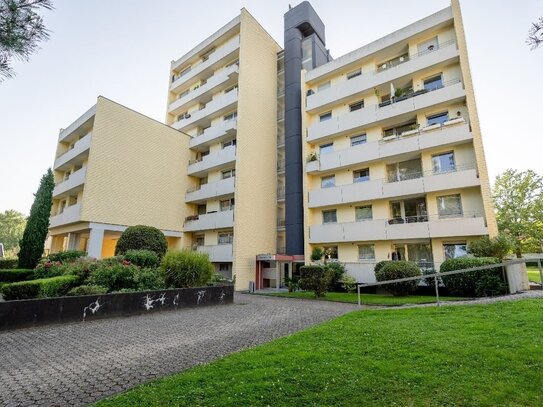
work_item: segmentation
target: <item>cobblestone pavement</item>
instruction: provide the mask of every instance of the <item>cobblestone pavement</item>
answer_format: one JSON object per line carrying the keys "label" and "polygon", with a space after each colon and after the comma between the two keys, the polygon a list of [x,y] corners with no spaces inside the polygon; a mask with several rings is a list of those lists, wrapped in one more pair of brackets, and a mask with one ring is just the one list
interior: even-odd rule
{"label": "cobblestone pavement", "polygon": [[260,344],[322,322],[356,309],[355,305],[338,303],[235,294],[235,305],[174,311],[124,318],[117,318],[81,323],[62,324],[0,332],[0,406],[68,406],[84,405],[125,390],[146,381],[186,369],[198,364],[206,363],[227,354]]}

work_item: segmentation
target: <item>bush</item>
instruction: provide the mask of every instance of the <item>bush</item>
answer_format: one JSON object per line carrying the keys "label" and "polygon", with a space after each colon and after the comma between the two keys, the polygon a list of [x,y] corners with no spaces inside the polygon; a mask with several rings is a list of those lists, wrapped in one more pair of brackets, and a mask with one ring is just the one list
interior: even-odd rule
{"label": "bush", "polygon": [[344,264],[339,262],[328,262],[325,267],[326,269],[330,271],[331,277],[329,288],[330,291],[334,290],[338,290],[341,286],[341,282],[342,278],[346,271]]}
{"label": "bush", "polygon": [[379,262],[375,264],[374,268],[374,272],[376,273],[380,271],[384,266],[390,262],[392,262],[389,260],[382,260],[384,261],[379,261]]}
{"label": "bush", "polygon": [[0,270],[3,269],[16,269],[17,267],[18,260],[17,259],[5,258],[4,259],[0,259]]}
{"label": "bush", "polygon": [[476,257],[494,257],[500,260],[502,260],[514,250],[514,241],[507,235],[501,234],[492,238],[485,236],[468,244],[468,252],[472,254]]}
{"label": "bush", "polygon": [[158,255],[154,251],[146,250],[129,250],[124,254],[124,259],[125,259],[138,266],[143,267],[152,268],[156,267],[160,264],[160,260]]}
{"label": "bush", "polygon": [[34,275],[34,271],[27,269],[11,269],[13,270],[5,269],[7,270],[1,269],[0,272],[0,282],[4,282],[9,283],[27,280]]}
{"label": "bush", "polygon": [[135,276],[139,269],[137,266],[132,265],[128,262],[122,263],[106,261],[98,261],[95,268],[91,273],[88,279],[88,284],[106,287],[109,293],[111,291],[116,291],[125,288],[137,289],[137,284],[135,280]]}
{"label": "bush", "polygon": [[81,257],[83,258],[78,258],[72,262],[63,265],[59,268],[62,270],[62,274],[67,275],[74,275],[78,277],[81,282],[85,281],[90,275],[97,267],[98,263],[95,259],[87,257]]}
{"label": "bush", "polygon": [[[421,270],[414,262],[406,261],[391,261],[384,264],[379,270],[375,272],[376,279],[378,282],[403,278],[421,276]],[[384,285],[383,287],[386,291],[391,293],[395,296],[405,296],[416,289],[419,281],[417,279],[412,281],[408,281]]]}
{"label": "bush", "polygon": [[311,259],[313,261],[320,261],[322,258],[324,254],[324,252],[322,248],[319,248],[317,247],[312,250]]}
{"label": "bush", "polygon": [[136,271],[134,275],[134,280],[135,286],[138,290],[142,291],[147,290],[158,290],[166,288],[164,276],[160,269],[154,268],[141,268]]}
{"label": "bush", "polygon": [[164,272],[166,284],[170,287],[180,288],[185,287],[196,287],[206,285],[212,278],[214,274],[214,268],[209,260],[209,256],[205,253],[186,250],[174,250],[168,252],[162,260],[161,267]]}
{"label": "bush", "polygon": [[313,291],[316,297],[324,297],[327,290],[330,285],[330,282],[332,278],[332,272],[328,269],[322,266],[301,266],[300,269],[301,277],[299,281],[300,288],[307,291]]}
{"label": "bush", "polygon": [[[488,270],[478,271],[442,276],[443,283],[452,295],[470,297],[476,297],[507,294],[508,286],[504,279],[501,267],[497,267]],[[460,270],[475,267],[484,266],[501,263],[497,258],[483,257],[476,258],[470,257],[461,257],[463,258],[449,259],[442,263],[440,268],[440,272]]]}
{"label": "bush", "polygon": [[56,297],[66,295],[71,288],[78,283],[78,277],[69,275],[67,276],[59,276],[50,278],[16,282],[2,286],[2,292],[6,300],[14,300],[38,298],[43,298]]}
{"label": "bush", "polygon": [[83,285],[81,286],[75,287],[68,291],[67,295],[72,296],[97,295],[107,293],[108,289],[105,287],[100,286],[96,285]]}
{"label": "bush", "polygon": [[72,250],[67,250],[69,251],[64,251],[56,253],[50,254],[47,257],[47,259],[53,262],[70,262],[82,257],[84,257],[88,254],[84,251]]}
{"label": "bush", "polygon": [[342,280],[342,286],[345,291],[350,292],[354,292],[357,288],[356,284],[357,282],[355,278],[349,275],[345,275]]}
{"label": "bush", "polygon": [[124,254],[130,250],[149,250],[155,252],[161,259],[167,251],[167,241],[163,233],[155,227],[140,225],[127,228],[121,235],[117,243],[115,250],[115,254]]}
{"label": "bush", "polygon": [[62,263],[59,261],[51,261],[46,259],[40,261],[34,270],[34,274],[36,279],[40,279],[54,277],[64,274],[63,272]]}

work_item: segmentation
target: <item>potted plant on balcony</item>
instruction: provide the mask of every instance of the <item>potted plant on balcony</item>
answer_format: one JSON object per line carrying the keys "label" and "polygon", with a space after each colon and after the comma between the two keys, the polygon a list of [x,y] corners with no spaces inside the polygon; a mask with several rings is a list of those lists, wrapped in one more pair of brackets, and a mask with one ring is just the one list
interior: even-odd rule
{"label": "potted plant on balcony", "polygon": [[415,123],[410,126],[409,126],[408,130],[403,131],[401,134],[402,137],[404,137],[416,134],[419,132],[419,126],[421,126],[417,123]]}
{"label": "potted plant on balcony", "polygon": [[318,160],[318,156],[316,152],[312,152],[308,155],[307,160],[308,164],[310,162],[316,161]]}

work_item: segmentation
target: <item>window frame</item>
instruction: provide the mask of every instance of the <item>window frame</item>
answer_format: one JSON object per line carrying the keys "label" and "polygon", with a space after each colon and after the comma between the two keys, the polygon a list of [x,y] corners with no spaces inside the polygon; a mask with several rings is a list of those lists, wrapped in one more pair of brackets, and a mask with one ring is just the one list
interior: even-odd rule
{"label": "window frame", "polygon": [[[373,220],[373,209],[371,204],[369,205],[363,205],[355,207],[355,221],[358,222],[362,222],[366,221]],[[361,209],[367,209],[369,208],[370,217],[359,217],[358,214],[358,210]]]}
{"label": "window frame", "polygon": [[[431,155],[432,170],[433,174],[440,174],[454,172],[456,171],[456,161],[455,157],[454,150],[445,152],[441,153]],[[451,168],[445,169],[441,169],[437,170],[435,165],[436,161],[433,159],[435,159],[442,156],[446,156],[447,155],[451,155],[452,157],[452,164]]]}
{"label": "window frame", "polygon": [[[335,209],[332,209],[328,210],[323,210],[322,213],[322,224],[336,224],[337,222],[337,210]],[[326,220],[326,215],[331,215],[333,219],[334,220]]]}
{"label": "window frame", "polygon": [[319,115],[319,122],[324,122],[332,119],[332,111],[328,111],[328,112],[323,113]]}
{"label": "window frame", "polygon": [[[351,148],[352,147],[360,145],[368,143],[367,142],[367,134],[365,133],[353,136],[350,137]],[[363,141],[353,143],[353,140],[359,137],[363,137]]]}
{"label": "window frame", "polygon": [[[370,181],[370,168],[368,167],[366,168],[365,168],[357,170],[353,170],[353,183],[357,183]],[[358,173],[364,173],[362,172],[367,172],[367,176],[360,177],[356,177],[355,174]]]}
{"label": "window frame", "polygon": [[334,152],[334,144],[335,143],[331,142],[319,146],[319,154],[323,155],[324,154],[328,154],[332,152]]}
{"label": "window frame", "polygon": [[[358,247],[358,257],[359,261],[372,261],[376,260],[375,255],[375,245],[373,244],[359,244]],[[367,248],[371,249],[371,253],[367,254],[372,257],[364,257],[361,252],[362,247],[363,248]]]}
{"label": "window frame", "polygon": [[353,112],[358,110],[362,110],[364,107],[364,101],[363,99],[356,102],[349,104],[349,112]]}
{"label": "window frame", "polygon": [[[457,218],[463,217],[464,215],[463,207],[462,202],[462,197],[460,193],[456,194],[452,194],[439,196],[436,198],[437,202],[437,205],[438,215],[440,219]],[[453,197],[458,197],[458,199],[460,211],[459,213],[452,213],[448,214],[444,213],[441,213],[441,208],[442,206],[440,201],[446,198],[451,198]]]}
{"label": "window frame", "polygon": [[362,75],[362,71],[361,68],[359,68],[346,74],[347,81],[348,80],[349,80]]}
{"label": "window frame", "polygon": [[[335,174],[331,174],[333,175],[323,176],[321,178],[321,187],[322,189],[327,188],[332,188],[336,186],[335,183]],[[326,185],[326,179],[331,180],[331,184],[330,185]]]}

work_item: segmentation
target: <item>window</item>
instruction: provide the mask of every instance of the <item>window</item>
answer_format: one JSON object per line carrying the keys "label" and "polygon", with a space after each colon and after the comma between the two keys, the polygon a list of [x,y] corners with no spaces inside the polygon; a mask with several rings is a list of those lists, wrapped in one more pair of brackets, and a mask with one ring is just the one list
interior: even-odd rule
{"label": "window", "polygon": [[235,177],[235,169],[229,169],[231,170],[226,170],[222,171],[221,176],[222,179],[227,179],[233,177]]}
{"label": "window", "polygon": [[363,206],[357,207],[355,209],[355,218],[357,222],[360,221],[372,220],[373,218],[372,209],[372,205],[365,205],[367,206]]}
{"label": "window", "polygon": [[221,245],[228,244],[232,244],[233,242],[233,232],[223,232],[218,234],[218,244]]}
{"label": "window", "polygon": [[191,89],[186,89],[186,90],[178,95],[178,97],[179,99],[189,94],[190,90]]}
{"label": "window", "polygon": [[326,176],[321,178],[321,188],[326,188],[335,187],[335,175],[330,175],[332,176]]}
{"label": "window", "polygon": [[183,70],[179,73],[178,77],[181,77],[191,71],[191,66],[189,66]]}
{"label": "window", "polygon": [[322,211],[323,219],[323,224],[332,223],[336,223],[337,221],[337,214],[335,209],[333,210]]}
{"label": "window", "polygon": [[360,101],[359,101],[349,105],[350,112],[356,111],[361,109],[364,108],[364,101],[362,100]]}
{"label": "window", "polygon": [[444,254],[445,258],[447,259],[451,259],[468,256],[467,255],[467,245],[464,241],[463,243],[453,243],[443,244]]}
{"label": "window", "polygon": [[206,204],[198,204],[197,209],[198,216],[199,215],[203,215],[207,213],[207,208]]}
{"label": "window", "polygon": [[330,81],[328,81],[318,86],[317,89],[318,92],[322,91],[331,87],[331,85]]}
{"label": "window", "polygon": [[349,73],[347,73],[346,78],[347,76],[347,80],[349,80],[361,75],[361,70],[360,68],[356,70]]}
{"label": "window", "polygon": [[427,91],[431,91],[442,88],[443,87],[443,83],[442,76],[441,74],[438,75],[428,79],[424,80],[424,89]]}
{"label": "window", "polygon": [[187,111],[186,111],[182,113],[177,116],[177,121],[183,120],[184,119],[188,117],[190,117],[190,116]]}
{"label": "window", "polygon": [[196,235],[195,238],[195,245],[198,246],[204,246],[205,242],[205,238],[204,235]]}
{"label": "window", "polygon": [[215,48],[212,48],[201,55],[202,61],[204,62],[208,60],[210,55],[215,51]]}
{"label": "window", "polygon": [[219,272],[229,272],[230,270],[230,264],[226,263],[220,263],[219,266]]}
{"label": "window", "polygon": [[230,113],[226,115],[223,117],[224,121],[228,121],[237,118],[237,111]]}
{"label": "window", "polygon": [[230,87],[225,90],[224,93],[226,94],[234,90],[237,90],[238,89],[238,85],[237,84],[235,85]]}
{"label": "window", "polygon": [[319,116],[320,122],[326,121],[331,119],[332,117],[332,113],[331,111],[323,114],[322,114]]}
{"label": "window", "polygon": [[229,211],[234,209],[234,198],[230,198],[232,199],[222,200],[220,202],[220,211]]}
{"label": "window", "polygon": [[394,182],[407,180],[419,178],[422,176],[422,167],[420,159],[415,159],[388,165],[387,166],[387,178],[388,182]]}
{"label": "window", "polygon": [[432,165],[434,173],[439,173],[455,171],[455,161],[453,152],[448,152],[446,153],[438,154],[432,156]]}
{"label": "window", "polygon": [[456,217],[461,217],[463,214],[461,199],[460,193],[454,195],[442,196],[437,198],[438,209],[438,213],[440,218]]}
{"label": "window", "polygon": [[302,69],[310,70],[314,68],[313,63],[313,45],[312,38],[308,37],[302,41]]}
{"label": "window", "polygon": [[442,125],[445,122],[449,120],[448,112],[444,112],[439,114],[433,115],[427,117],[427,125],[430,126],[434,124],[438,124]]}
{"label": "window", "polygon": [[236,146],[236,139],[233,139],[222,143],[222,149],[224,149],[228,147],[232,147]]}
{"label": "window", "polygon": [[354,146],[363,144],[367,142],[367,138],[366,134],[361,134],[363,135],[352,136],[351,139],[351,146]]}
{"label": "window", "polygon": [[326,259],[338,259],[338,250],[337,246],[330,246],[328,247],[324,247],[324,255]]}
{"label": "window", "polygon": [[208,183],[208,177],[206,176],[207,177],[200,178],[199,181],[200,186],[205,185]]}
{"label": "window", "polygon": [[425,198],[414,198],[406,200],[390,202],[390,209],[391,219],[389,219],[389,224],[427,222],[428,218]]}
{"label": "window", "polygon": [[236,60],[226,65],[226,68],[228,68],[234,65],[239,65],[239,61],[237,58]]}
{"label": "window", "polygon": [[329,143],[327,144],[322,145],[319,147],[320,153],[321,154],[326,154],[334,151],[333,144],[334,143]]}
{"label": "window", "polygon": [[353,171],[353,182],[355,183],[369,181],[370,177],[369,172],[369,168],[365,168],[367,169],[357,170]]}
{"label": "window", "polygon": [[375,258],[374,245],[370,244],[363,244],[365,245],[360,245],[358,246],[359,252],[359,259],[362,260],[375,260]]}
{"label": "window", "polygon": [[431,39],[423,42],[417,45],[418,56],[419,55],[423,55],[429,52],[431,52],[438,49],[438,41],[437,37],[435,37]]}

